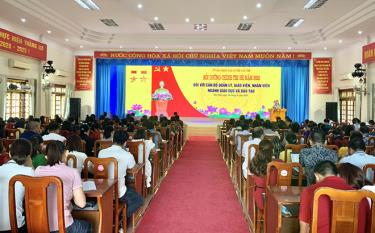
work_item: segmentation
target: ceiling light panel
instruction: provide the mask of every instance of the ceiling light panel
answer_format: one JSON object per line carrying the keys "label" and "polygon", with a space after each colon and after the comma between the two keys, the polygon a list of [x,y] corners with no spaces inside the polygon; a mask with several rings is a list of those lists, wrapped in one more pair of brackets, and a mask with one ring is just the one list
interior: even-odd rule
{"label": "ceiling light panel", "polygon": [[153,30],[158,31],[165,30],[164,26],[160,23],[149,23],[150,28]]}
{"label": "ceiling light panel", "polygon": [[83,8],[85,9],[92,10],[100,10],[99,6],[94,2],[91,0],[75,0],[75,2]]}
{"label": "ceiling light panel", "polygon": [[292,19],[284,26],[287,27],[297,27],[301,25],[304,21],[304,19],[300,18],[296,19]]}
{"label": "ceiling light panel", "polygon": [[329,0],[309,0],[304,7],[304,9],[310,10],[319,8],[327,2]]}

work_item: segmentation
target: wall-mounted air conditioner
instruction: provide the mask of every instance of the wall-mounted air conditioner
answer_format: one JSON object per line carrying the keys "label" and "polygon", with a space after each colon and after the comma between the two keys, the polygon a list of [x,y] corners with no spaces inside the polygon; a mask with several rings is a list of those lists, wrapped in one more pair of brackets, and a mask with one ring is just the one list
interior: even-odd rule
{"label": "wall-mounted air conditioner", "polygon": [[340,81],[344,81],[353,80],[352,74],[350,73],[346,73],[344,74],[340,74]]}
{"label": "wall-mounted air conditioner", "polygon": [[72,75],[70,73],[62,70],[57,69],[54,75],[56,76],[63,77],[69,77]]}
{"label": "wall-mounted air conditioner", "polygon": [[31,68],[31,64],[23,62],[13,59],[9,59],[8,62],[8,66],[11,68],[13,68],[25,70],[30,70]]}

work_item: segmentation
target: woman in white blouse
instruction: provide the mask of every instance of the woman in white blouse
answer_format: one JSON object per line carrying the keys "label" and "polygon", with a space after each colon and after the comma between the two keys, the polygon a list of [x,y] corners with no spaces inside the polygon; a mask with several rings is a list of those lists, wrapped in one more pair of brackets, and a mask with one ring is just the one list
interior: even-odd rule
{"label": "woman in white blouse", "polygon": [[[81,174],[83,167],[84,162],[87,157],[87,155],[86,154],[81,151],[83,151],[81,139],[78,135],[71,135],[67,140],[66,145],[67,151],[68,149],[68,154],[74,155],[76,157],[77,161],[77,169],[79,173],[80,174]],[[71,168],[72,166],[72,161],[69,161],[68,164]]]}
{"label": "woman in white blouse", "polygon": [[[151,138],[146,139],[146,131],[143,129],[138,129],[135,135],[134,136],[132,141],[144,141],[145,145],[145,155],[146,159],[145,164],[145,172],[147,188],[151,186],[151,184],[152,168],[151,163],[149,159],[150,152],[155,149],[155,145],[151,139]],[[143,163],[143,158],[142,156],[138,156],[138,163]],[[143,154],[143,149],[140,145],[138,153],[139,155]]]}

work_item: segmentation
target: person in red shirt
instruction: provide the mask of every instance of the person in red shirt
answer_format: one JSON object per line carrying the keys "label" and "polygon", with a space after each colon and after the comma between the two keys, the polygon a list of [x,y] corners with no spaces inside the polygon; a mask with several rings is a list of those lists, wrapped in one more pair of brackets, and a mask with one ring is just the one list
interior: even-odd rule
{"label": "person in red shirt", "polygon": [[[299,217],[300,225],[300,233],[309,233],[312,220],[313,205],[314,193],[318,188],[326,187],[338,189],[343,190],[353,190],[352,186],[346,183],[346,181],[342,178],[337,176],[338,172],[335,164],[329,161],[321,161],[315,166],[314,171],[315,178],[317,183],[306,188],[301,192],[300,207]],[[318,233],[330,233],[331,204],[331,202],[328,197],[322,197],[319,199],[318,222]],[[358,233],[364,233],[366,230],[366,218],[369,211],[369,206],[367,201],[365,199],[360,205],[358,228]]]}

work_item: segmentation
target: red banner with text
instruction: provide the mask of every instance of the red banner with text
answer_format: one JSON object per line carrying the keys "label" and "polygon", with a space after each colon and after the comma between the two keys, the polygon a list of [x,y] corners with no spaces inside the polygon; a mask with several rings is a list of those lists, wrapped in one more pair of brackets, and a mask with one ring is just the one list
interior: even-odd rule
{"label": "red banner with text", "polygon": [[362,63],[367,64],[365,63],[370,63],[375,62],[375,42],[370,44],[363,46],[362,61]]}
{"label": "red banner with text", "polygon": [[332,94],[332,58],[313,58],[313,93],[316,94]]}
{"label": "red banner with text", "polygon": [[101,51],[95,51],[95,58],[123,59],[159,59],[192,60],[257,60],[311,60],[311,52],[260,52],[238,53],[233,53],[229,52],[225,53],[215,53],[193,52],[123,52]]}
{"label": "red banner with text", "polygon": [[0,50],[1,50],[18,54],[26,56],[32,58],[45,61],[47,57],[47,45],[39,42],[19,35],[1,28],[0,29]]}
{"label": "red banner with text", "polygon": [[92,82],[93,62],[93,57],[91,56],[76,56],[75,61],[75,90],[78,91],[83,91],[92,90]]}

